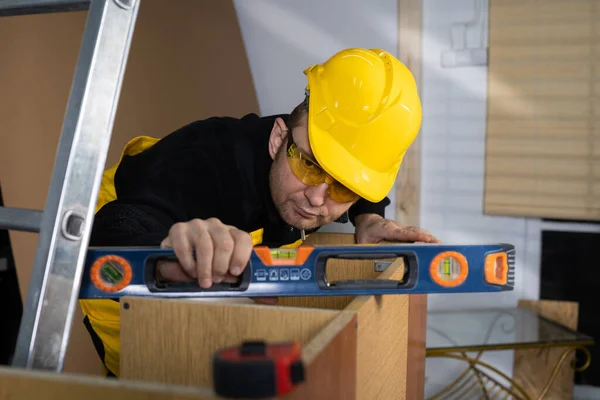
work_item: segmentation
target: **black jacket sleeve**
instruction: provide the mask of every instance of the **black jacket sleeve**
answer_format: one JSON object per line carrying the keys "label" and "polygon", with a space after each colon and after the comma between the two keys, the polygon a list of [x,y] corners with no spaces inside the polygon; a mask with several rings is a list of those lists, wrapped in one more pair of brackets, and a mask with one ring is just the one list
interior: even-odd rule
{"label": "black jacket sleeve", "polygon": [[115,177],[115,187],[118,199],[102,207],[95,216],[90,239],[90,246],[159,246],[162,240],[168,236],[169,231],[173,224],[197,218],[220,217],[218,197],[222,195],[216,182],[221,178],[210,157],[204,158],[206,150],[198,148],[191,148],[176,150],[165,148],[156,144],[156,148],[141,157],[125,157],[117,170]]}
{"label": "black jacket sleeve", "polygon": [[355,221],[356,216],[363,214],[376,214],[385,217],[385,209],[391,202],[388,197],[383,198],[380,202],[374,203],[361,198],[349,209],[348,213],[349,219],[353,225]]}
{"label": "black jacket sleeve", "polygon": [[90,246],[159,246],[161,242],[168,234],[170,226],[161,222],[155,217],[134,205],[130,204],[124,204],[117,201],[107,204],[99,210],[95,216],[90,239]]}

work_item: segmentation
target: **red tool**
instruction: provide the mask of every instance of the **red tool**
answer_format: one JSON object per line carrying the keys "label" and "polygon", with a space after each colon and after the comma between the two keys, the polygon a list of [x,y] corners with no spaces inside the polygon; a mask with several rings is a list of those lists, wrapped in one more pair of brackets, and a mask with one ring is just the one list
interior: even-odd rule
{"label": "red tool", "polygon": [[247,341],[240,346],[236,346],[218,351],[213,357],[213,380],[215,393],[221,396],[231,398],[265,398],[281,396],[289,393],[299,384],[304,381],[304,368],[301,358],[301,345],[297,342],[274,343],[270,344],[260,341]]}

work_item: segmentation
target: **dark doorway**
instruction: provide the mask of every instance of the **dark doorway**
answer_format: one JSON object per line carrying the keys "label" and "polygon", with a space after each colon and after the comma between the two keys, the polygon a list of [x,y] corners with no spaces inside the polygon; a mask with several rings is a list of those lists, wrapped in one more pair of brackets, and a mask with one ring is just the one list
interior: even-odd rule
{"label": "dark doorway", "polygon": [[[0,305],[0,317],[2,322],[0,325],[0,365],[10,365],[14,351],[23,310],[23,306],[19,288],[18,279],[8,230],[0,229]],[[4,206],[1,187],[0,184],[0,206]]]}
{"label": "dark doorway", "polygon": [[[541,287],[540,294],[541,300],[574,301],[579,303],[578,331],[593,337],[596,344],[591,348],[592,362],[588,369],[580,373],[576,372],[575,384],[600,386],[600,363],[597,362],[600,357],[600,290],[599,286],[600,278],[600,268],[599,261],[595,257],[595,253],[600,247],[600,234],[596,233],[553,231],[542,231]],[[577,364],[582,365],[584,361],[582,355],[577,352],[576,357]]]}

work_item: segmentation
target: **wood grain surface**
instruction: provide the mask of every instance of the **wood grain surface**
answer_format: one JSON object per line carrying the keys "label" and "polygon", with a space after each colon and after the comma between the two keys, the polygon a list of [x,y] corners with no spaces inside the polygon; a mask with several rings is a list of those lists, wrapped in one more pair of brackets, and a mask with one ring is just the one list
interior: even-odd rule
{"label": "wood grain surface", "polygon": [[221,398],[215,395],[212,390],[204,388],[196,388],[168,385],[162,385],[144,382],[136,382],[125,380],[119,380],[73,374],[35,371],[3,367],[0,370],[0,400],[77,400],[81,399],[90,400],[217,400]]}

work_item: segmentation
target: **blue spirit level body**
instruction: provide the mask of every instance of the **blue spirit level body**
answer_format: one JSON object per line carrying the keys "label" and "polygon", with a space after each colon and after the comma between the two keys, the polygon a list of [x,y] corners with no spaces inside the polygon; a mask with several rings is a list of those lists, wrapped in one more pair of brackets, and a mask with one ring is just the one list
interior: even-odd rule
{"label": "blue spirit level body", "polygon": [[[164,282],[157,278],[156,269],[159,260],[177,260],[173,249],[140,247],[127,248],[111,247],[89,247],[80,292],[80,299],[119,298],[123,296],[138,296],[188,298],[217,297],[260,297],[413,294],[488,292],[513,291],[515,271],[515,250],[513,245],[504,243],[468,245],[428,244],[348,245],[337,246],[303,245],[295,249],[271,248],[264,246],[254,247],[248,264],[237,283],[218,283],[207,289],[201,288],[196,281],[182,283]],[[333,259],[389,260],[400,258],[404,261],[404,277],[399,280],[377,279],[366,279],[331,281],[327,279],[326,268],[327,261]]]}

